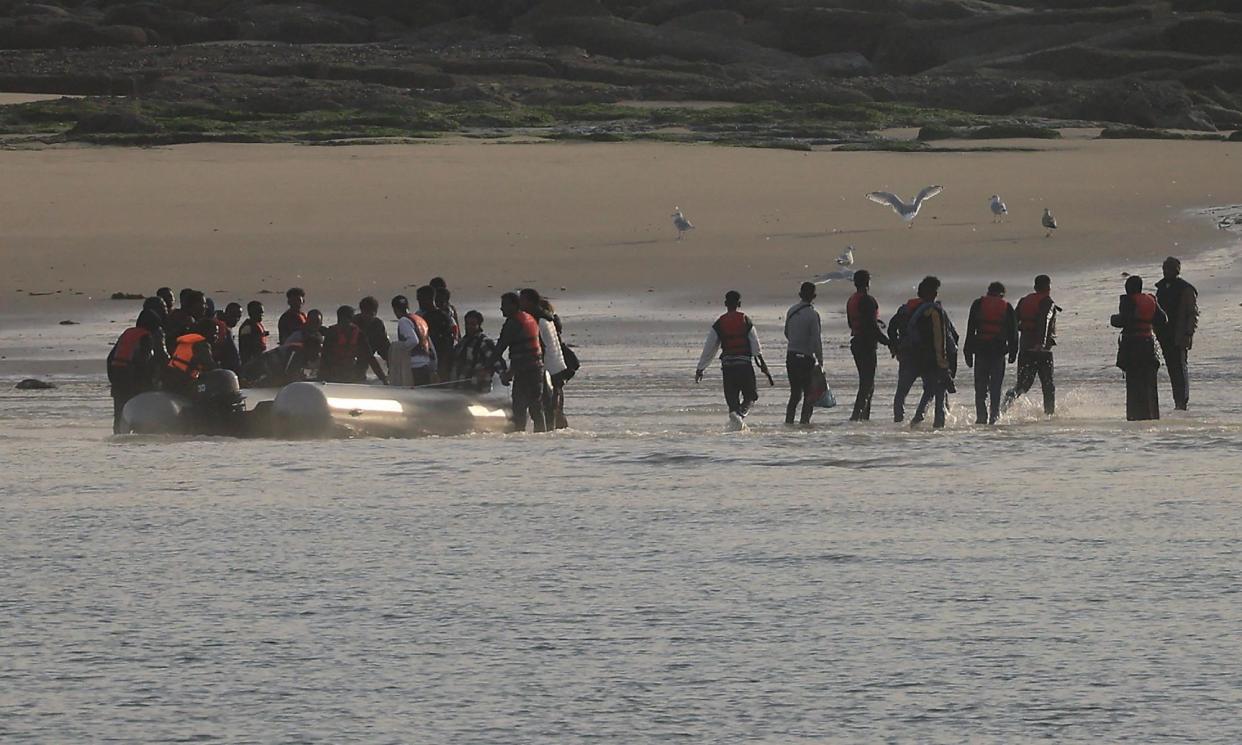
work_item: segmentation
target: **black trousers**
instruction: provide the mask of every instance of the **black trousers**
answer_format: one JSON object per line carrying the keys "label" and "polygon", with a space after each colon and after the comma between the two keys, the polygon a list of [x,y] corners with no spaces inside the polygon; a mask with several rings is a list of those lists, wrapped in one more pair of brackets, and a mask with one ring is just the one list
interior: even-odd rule
{"label": "black trousers", "polygon": [[1030,390],[1037,375],[1042,387],[1044,410],[1047,415],[1055,415],[1055,396],[1053,352],[1039,350],[1020,351],[1018,358],[1017,380],[1014,388],[1006,394],[1005,406],[1008,407],[1018,396],[1023,395]]}
{"label": "black trousers", "polygon": [[1006,352],[984,352],[974,355],[974,378],[976,409],[976,423],[995,424],[999,418],[1002,389],[1006,370]]}
{"label": "black trousers", "polygon": [[520,432],[525,431],[528,414],[535,432],[543,432],[547,430],[544,400],[544,371],[542,367],[515,370],[511,385],[514,429]]}
{"label": "black trousers", "polygon": [[1125,372],[1127,396],[1127,421],[1156,420],[1160,418],[1158,389],[1157,382],[1157,368],[1153,366],[1131,366]]}
{"label": "black trousers", "polygon": [[756,380],[754,368],[750,363],[722,366],[723,389],[726,403],[730,412],[745,416],[751,403],[758,400]]}
{"label": "black trousers", "polygon": [[934,411],[933,428],[941,428],[945,427],[947,410],[946,405],[947,395],[946,372],[936,368],[931,368],[920,373],[923,383],[923,393],[912,421],[915,423],[923,421],[928,405],[934,401]]}
{"label": "black trousers", "polygon": [[877,363],[877,347],[875,343],[870,343],[852,338],[850,346],[859,376],[859,383],[851,421],[869,421],[871,411],[871,403],[874,392]]}
{"label": "black trousers", "polygon": [[786,423],[792,424],[800,401],[802,405],[800,420],[803,424],[809,423],[813,413],[813,402],[808,396],[813,379],[816,361],[815,357],[793,352],[788,352],[786,361],[788,378],[790,386],[790,395],[786,413]]}
{"label": "black trousers", "polygon": [[114,401],[114,434],[128,434],[123,430],[122,423],[122,414],[124,406],[134,397],[138,395],[139,391],[113,389],[111,393]]}
{"label": "black trousers", "polygon": [[1188,348],[1173,345],[1170,340],[1166,345],[1166,339],[1160,339],[1159,342],[1171,383],[1174,401],[1176,409],[1186,409],[1188,405],[1189,395],[1188,364]]}
{"label": "black trousers", "polygon": [[550,385],[546,387],[544,392],[545,402],[545,418],[548,428],[563,429],[568,427],[567,421],[564,414],[564,388],[565,380],[561,374],[551,376]]}

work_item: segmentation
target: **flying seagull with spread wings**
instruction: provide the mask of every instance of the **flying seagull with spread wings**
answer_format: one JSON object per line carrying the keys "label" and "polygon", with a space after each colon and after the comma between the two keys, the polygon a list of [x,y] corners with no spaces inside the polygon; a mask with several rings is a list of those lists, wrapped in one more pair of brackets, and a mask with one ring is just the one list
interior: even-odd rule
{"label": "flying seagull with spread wings", "polygon": [[907,203],[897,196],[889,192],[880,191],[872,192],[866,195],[871,201],[889,206],[906,222],[912,227],[913,221],[918,215],[924,202],[929,199],[941,193],[943,189],[941,185],[933,185],[922,189],[911,203]]}

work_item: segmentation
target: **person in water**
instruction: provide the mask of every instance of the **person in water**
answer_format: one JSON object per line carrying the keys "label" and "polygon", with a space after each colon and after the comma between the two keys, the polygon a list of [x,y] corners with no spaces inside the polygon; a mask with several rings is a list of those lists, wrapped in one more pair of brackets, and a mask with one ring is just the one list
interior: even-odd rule
{"label": "person in water", "polygon": [[888,336],[890,341],[889,348],[891,355],[898,360],[898,376],[893,408],[894,412],[894,422],[901,423],[905,418],[905,403],[912,388],[919,376],[919,368],[915,358],[908,329],[910,320],[917,309],[923,304],[923,300],[916,296],[899,307],[889,322]]}
{"label": "person in water", "polygon": [[396,295],[391,302],[392,309],[397,320],[397,343],[391,344],[388,363],[390,384],[401,386],[423,386],[434,383],[437,365],[436,350],[431,341],[428,323],[420,314],[410,312],[409,301],[404,295]]}
{"label": "person in water", "polygon": [[973,366],[976,410],[976,424],[996,424],[999,418],[1002,392],[1007,363],[1014,364],[1018,354],[1018,325],[1014,308],[1005,298],[1005,287],[1000,281],[990,283],[985,294],[971,305],[963,351],[963,357],[968,368]]}
{"label": "person in water", "polygon": [[382,383],[387,384],[389,379],[381,363],[387,361],[391,344],[386,327],[382,319],[378,319],[378,301],[373,296],[366,296],[359,301],[359,311],[354,320],[366,338],[367,343],[372,352],[372,356],[368,363],[371,369]]}
{"label": "person in water", "polygon": [[187,396],[195,396],[195,384],[202,373],[219,368],[212,355],[212,349],[219,329],[213,319],[204,319],[196,323],[190,331],[177,338],[173,352],[163,372],[163,387],[172,392]]}
{"label": "person in water", "polygon": [[457,381],[457,387],[470,388],[483,392],[490,391],[494,374],[504,374],[506,367],[504,361],[495,354],[495,344],[483,331],[484,317],[478,310],[470,310],[465,314],[464,321],[465,334],[455,347],[454,354],[453,380]]}
{"label": "person in water", "polygon": [[321,357],[322,339],[319,335],[312,334],[305,337],[304,341],[284,344],[265,352],[244,366],[241,377],[242,384],[248,387],[265,387],[276,388],[313,378]]}
{"label": "person in water", "polygon": [[539,326],[540,340],[543,351],[542,359],[547,376],[544,394],[545,418],[548,427],[559,429],[568,428],[563,409],[563,392],[568,368],[563,353],[563,345],[559,332],[559,321],[552,305],[533,288],[525,288],[519,294],[519,303],[522,310],[535,318]]}
{"label": "person in water", "polygon": [[323,341],[319,375],[320,379],[326,382],[341,383],[365,383],[368,364],[374,363],[374,356],[363,332],[354,322],[354,309],[348,305],[342,305],[337,310],[337,323],[325,330]]}
{"label": "person in water", "polygon": [[134,325],[122,333],[107,357],[107,369],[111,395],[114,401],[114,434],[123,434],[122,411],[128,401],[142,392],[154,390],[158,387],[161,370],[168,360],[163,339],[163,302],[159,297],[148,298]]}
{"label": "person in water", "polygon": [[847,319],[851,334],[850,346],[859,376],[859,385],[851,421],[869,421],[877,366],[877,349],[880,344],[889,346],[890,342],[882,327],[879,317],[878,303],[869,293],[871,274],[866,270],[858,270],[853,278],[856,291],[848,300],[846,306]]}
{"label": "person in water", "polygon": [[956,372],[958,334],[949,316],[937,299],[940,281],[937,277],[928,276],[919,284],[918,293],[922,303],[912,316],[907,327],[911,342],[914,359],[923,382],[923,394],[911,424],[915,426],[924,420],[926,408],[934,399],[935,405],[933,427],[939,429],[945,426],[947,394],[956,391],[954,380]]}
{"label": "person in water", "polygon": [[790,386],[790,396],[786,410],[785,424],[792,425],[801,401],[800,423],[806,425],[810,423],[814,409],[812,394],[816,368],[822,368],[823,356],[821,317],[813,303],[816,297],[816,285],[811,282],[802,282],[799,291],[799,301],[788,309],[785,316],[784,333],[787,343],[787,375]]}
{"label": "person in water", "polygon": [[1127,419],[1131,421],[1160,419],[1157,374],[1160,363],[1156,353],[1156,332],[1168,323],[1167,315],[1154,296],[1143,292],[1143,282],[1140,276],[1130,276],[1125,283],[1125,294],[1120,297],[1118,313],[1110,318],[1111,326],[1122,329],[1116,365],[1125,372],[1127,399]]}
{"label": "person in water", "polygon": [[1030,390],[1037,376],[1041,384],[1045,415],[1052,416],[1056,409],[1053,350],[1056,345],[1056,315],[1061,310],[1050,296],[1051,286],[1050,276],[1041,274],[1035,277],[1033,291],[1020,300],[1015,311],[1018,320],[1020,333],[1017,363],[1017,378],[1015,387],[1006,394],[1001,410],[1009,408],[1016,399]]}
{"label": "person in water", "polygon": [[1167,313],[1168,323],[1156,330],[1157,337],[1169,375],[1176,409],[1187,410],[1189,398],[1188,354],[1193,345],[1199,314],[1196,288],[1181,277],[1181,263],[1178,258],[1170,256],[1163,263],[1163,278],[1156,283],[1156,298],[1160,306]]}
{"label": "person in water", "polygon": [[725,399],[732,419],[740,424],[758,398],[755,373],[753,363],[757,363],[762,371],[771,379],[753,323],[740,309],[742,295],[734,290],[729,290],[725,297],[726,312],[717,319],[708,332],[695,374],[695,383],[700,382],[708,365],[719,349]]}
{"label": "person in water", "polygon": [[429,285],[423,285],[416,290],[416,299],[419,307],[415,314],[427,323],[430,342],[434,348],[437,362],[436,370],[439,380],[446,382],[450,380],[453,350],[455,344],[452,319],[448,312],[436,305],[436,289]]}
{"label": "person in water", "polygon": [[451,301],[451,293],[448,288],[445,279],[437,276],[433,278],[427,283],[436,290],[436,305],[448,313],[455,327],[455,339],[461,339],[462,320],[459,316],[457,310]]}
{"label": "person in water", "polygon": [[291,287],[286,293],[288,308],[278,319],[278,345],[283,345],[293,333],[299,330],[306,324],[307,316],[302,310],[305,304],[306,296],[305,290],[299,287]]}
{"label": "person in water", "polygon": [[502,383],[511,386],[514,427],[517,432],[525,431],[528,415],[535,432],[543,432],[548,430],[543,399],[546,373],[543,364],[543,351],[538,320],[522,310],[518,294],[510,292],[501,296],[500,309],[505,321],[494,349],[494,356],[487,366],[495,365],[507,350],[510,359],[507,369],[502,375]]}
{"label": "person in water", "polygon": [[269,333],[263,325],[264,307],[260,301],[250,301],[247,305],[247,319],[242,323],[238,333],[238,345],[240,362],[243,366],[266,351]]}

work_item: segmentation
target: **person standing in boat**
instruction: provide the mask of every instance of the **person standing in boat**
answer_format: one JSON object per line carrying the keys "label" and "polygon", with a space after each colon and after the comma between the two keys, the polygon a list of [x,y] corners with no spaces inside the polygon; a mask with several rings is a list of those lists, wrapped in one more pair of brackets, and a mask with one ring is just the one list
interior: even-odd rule
{"label": "person standing in boat", "polygon": [[337,323],[326,329],[324,333],[319,374],[320,379],[326,382],[341,383],[365,383],[368,364],[374,362],[374,356],[363,332],[354,322],[354,309],[348,305],[341,305],[337,311]]}
{"label": "person standing in boat", "polygon": [[358,313],[355,317],[354,321],[366,338],[367,343],[372,352],[372,357],[368,362],[371,369],[383,384],[388,384],[388,377],[380,361],[386,364],[391,343],[384,321],[378,318],[378,301],[373,296],[366,296],[359,301]]}
{"label": "person standing in boat", "polygon": [[1110,318],[1111,326],[1122,329],[1116,365],[1125,372],[1127,399],[1127,419],[1131,421],[1156,420],[1160,418],[1157,374],[1160,364],[1156,351],[1156,333],[1167,324],[1168,318],[1155,297],[1143,292],[1143,280],[1138,276],[1130,276],[1125,283],[1125,294],[1120,297],[1118,313]]}
{"label": "person standing in boat", "polygon": [[238,345],[240,361],[243,366],[264,353],[267,349],[269,333],[263,324],[264,308],[261,302],[254,300],[247,304],[247,319],[241,323],[238,333]]}
{"label": "person standing in boat", "polygon": [[306,324],[307,316],[301,311],[305,304],[306,294],[301,287],[292,287],[286,291],[287,303],[289,307],[278,319],[278,344],[284,344],[292,334],[300,329]]}

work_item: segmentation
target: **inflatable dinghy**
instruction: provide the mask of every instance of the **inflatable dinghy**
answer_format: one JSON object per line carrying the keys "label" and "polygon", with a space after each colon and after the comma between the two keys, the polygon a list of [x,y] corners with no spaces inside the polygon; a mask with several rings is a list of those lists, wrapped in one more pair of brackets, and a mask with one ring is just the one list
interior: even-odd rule
{"label": "inflatable dinghy", "polygon": [[436,387],[408,388],[379,385],[298,382],[277,388],[239,390],[236,377],[229,371],[217,370],[202,375],[193,398],[166,391],[145,392],[128,401],[122,412],[125,431],[141,434],[219,435],[243,437],[318,438],[362,436],[405,437],[428,435],[457,435],[484,432],[506,432],[512,429],[511,405],[502,393]]}

